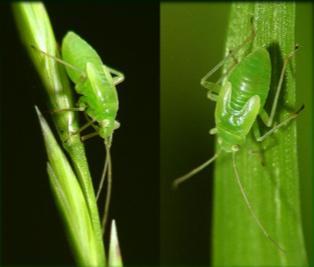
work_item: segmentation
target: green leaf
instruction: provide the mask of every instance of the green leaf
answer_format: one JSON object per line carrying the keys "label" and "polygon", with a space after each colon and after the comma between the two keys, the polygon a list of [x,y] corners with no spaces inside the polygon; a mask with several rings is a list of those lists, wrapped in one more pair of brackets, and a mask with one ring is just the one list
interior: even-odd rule
{"label": "green leaf", "polygon": [[77,263],[81,266],[94,266],[96,267],[105,266],[104,259],[102,251],[103,247],[97,236],[97,232],[94,230],[91,218],[85,198],[80,186],[70,165],[54,137],[47,123],[41,114],[37,107],[36,108],[42,130],[48,157],[49,161],[47,167],[48,172],[50,179],[51,187],[55,196],[59,209],[63,217],[68,235],[74,252]]}
{"label": "green leaf", "polygon": [[[286,253],[281,253],[274,245],[262,232],[254,220],[247,207],[236,183],[230,154],[225,154],[217,160],[215,171],[215,190],[213,256],[213,265],[219,266],[306,266],[307,262],[302,231],[300,208],[299,181],[296,137],[296,121],[294,121],[260,144],[257,144],[250,135],[238,154],[236,162],[240,177],[249,199],[259,219],[273,239],[285,249]],[[250,34],[251,26],[250,21],[253,16],[256,33],[256,37],[252,43],[244,48],[237,56],[240,61],[249,52],[264,45],[270,53],[272,64],[272,80],[269,99],[266,104],[266,111],[270,111],[269,107],[278,81],[284,58],[295,48],[295,3],[260,3],[250,4],[237,3],[232,5],[226,45],[226,54],[229,49],[237,47]],[[280,121],[288,114],[298,108],[295,101],[296,94],[295,81],[295,66],[293,57],[286,72],[275,121]],[[267,128],[262,128],[262,132],[266,132]]]}

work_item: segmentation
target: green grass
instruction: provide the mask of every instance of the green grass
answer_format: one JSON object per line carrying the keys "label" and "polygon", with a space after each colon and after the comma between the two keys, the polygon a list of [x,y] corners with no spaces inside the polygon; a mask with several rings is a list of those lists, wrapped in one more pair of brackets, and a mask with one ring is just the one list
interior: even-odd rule
{"label": "green grass", "polygon": [[[289,265],[306,266],[307,262],[301,221],[297,143],[296,122],[292,122],[286,127],[266,140],[258,146],[250,135],[246,143],[237,157],[237,165],[241,179],[253,207],[262,223],[273,238],[285,249],[287,253],[280,253],[274,245],[263,235],[250,214],[244,202],[234,178],[230,154],[218,159],[215,169],[213,260],[213,266],[271,266],[285,266]],[[275,91],[275,86],[277,85],[284,57],[293,50],[295,43],[295,5],[291,3],[274,4],[232,4],[226,43],[226,51],[239,45],[250,34],[250,19],[253,15],[257,34],[251,46],[248,46],[239,53],[239,59],[252,50],[261,46],[266,46],[271,55],[272,67],[272,77],[271,92]],[[285,80],[280,97],[278,112],[274,120],[279,121],[296,108],[295,65],[293,59],[287,69]],[[265,109],[270,110],[269,106],[274,93],[271,93]],[[261,165],[263,160],[265,165]]]}
{"label": "green grass", "polygon": [[[76,262],[81,266],[107,266],[103,241],[103,237],[93,185],[83,144],[80,139],[80,135],[69,135],[79,129],[78,116],[73,112],[62,112],[54,113],[52,117],[64,150],[67,151],[72,161],[73,169],[55,138],[43,116],[37,110],[42,130],[48,156],[47,169],[51,187],[64,222]],[[44,5],[40,2],[30,3],[21,2],[13,4],[13,11],[21,38],[39,75],[46,93],[50,110],[68,109],[74,107],[71,87],[63,66],[50,57],[44,55],[37,50],[39,49],[54,57],[58,57],[59,53],[50,20]],[[122,262],[115,230],[111,239],[115,242],[110,242],[110,261],[122,267]]]}

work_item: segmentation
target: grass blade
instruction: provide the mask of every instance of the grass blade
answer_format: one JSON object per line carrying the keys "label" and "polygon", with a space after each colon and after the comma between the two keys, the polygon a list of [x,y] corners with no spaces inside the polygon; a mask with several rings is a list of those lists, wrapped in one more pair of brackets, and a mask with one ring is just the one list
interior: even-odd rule
{"label": "grass blade", "polygon": [[[63,66],[59,64],[53,59],[44,55],[31,47],[33,46],[53,56],[58,56],[58,52],[57,45],[47,11],[42,2],[19,2],[12,5],[15,18],[22,41],[26,47],[32,61],[42,81],[47,94],[51,110],[55,110],[69,108],[73,107],[72,91]],[[105,254],[103,245],[102,234],[97,205],[94,192],[91,176],[89,170],[84,148],[79,135],[73,135],[69,136],[69,132],[74,132],[78,130],[78,120],[76,115],[72,112],[57,112],[53,117],[55,125],[63,145],[71,157],[73,164],[88,206],[93,226],[99,245],[99,255],[105,259]]]}
{"label": "grass blade", "polygon": [[77,263],[81,266],[94,266],[96,267],[105,266],[103,255],[97,252],[102,248],[102,243],[98,242],[97,234],[94,230],[91,218],[85,198],[80,186],[71,167],[53,135],[47,123],[37,108],[36,109],[42,130],[46,148],[49,161],[47,167],[48,172],[50,179],[51,187],[55,196],[59,209],[65,222],[66,228],[75,256]]}
{"label": "grass blade", "polygon": [[[260,231],[245,205],[239,189],[234,181],[231,156],[227,155],[218,159],[215,170],[215,192],[213,258],[213,265],[218,266],[285,266],[289,265],[306,266],[307,262],[301,224],[298,165],[296,137],[296,122],[294,121],[258,146],[251,135],[237,157],[237,165],[242,182],[252,205],[258,216],[272,237],[285,248],[286,253],[280,253]],[[293,50],[295,43],[295,3],[237,3],[232,5],[226,45],[226,51],[239,45],[250,34],[250,20],[253,15],[257,35],[250,48],[266,46],[270,52],[272,64],[272,75],[271,92],[273,92],[278,81],[284,57]],[[290,112],[297,109],[295,102],[296,92],[294,75],[295,67],[294,58],[287,70],[284,83],[280,97],[278,112],[275,120],[280,121]],[[248,46],[239,53],[239,59],[250,51]],[[272,93],[268,98],[273,99]],[[263,159],[265,166],[260,163]]]}
{"label": "grass blade", "polygon": [[123,266],[122,257],[121,255],[119,243],[117,229],[115,220],[112,220],[111,224],[110,239],[109,249],[108,260],[108,267],[121,267]]}

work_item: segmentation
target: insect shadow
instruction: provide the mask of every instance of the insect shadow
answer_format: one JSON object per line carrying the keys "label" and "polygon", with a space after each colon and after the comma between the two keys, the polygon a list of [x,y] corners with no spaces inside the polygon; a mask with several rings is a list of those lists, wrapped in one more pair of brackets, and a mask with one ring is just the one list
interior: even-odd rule
{"label": "insect shadow", "polygon": [[[278,42],[272,42],[266,47],[269,52],[271,61],[272,69],[270,88],[269,95],[265,104],[265,109],[270,111],[272,103],[271,99],[274,99],[276,91],[276,86],[278,85],[280,78],[280,71],[283,67],[284,62],[284,58],[280,49]],[[267,161],[265,157],[265,152],[275,147],[279,144],[279,139],[277,135],[271,135],[259,148],[256,152],[260,154],[261,159],[261,163],[263,167],[270,166],[271,162]],[[295,111],[295,107],[287,103],[284,99],[286,99],[287,90],[286,89],[287,86],[286,73],[282,83],[282,89],[280,93],[279,100],[279,104],[283,109],[291,113]],[[291,213],[292,217],[297,221],[297,215],[295,210],[292,205],[288,200],[288,196],[284,190],[279,187],[280,194],[282,198],[283,205],[286,205]],[[269,182],[270,181],[274,188],[278,188],[277,182],[275,180],[275,171],[271,168],[263,168],[269,178]],[[260,126],[263,131],[267,131],[267,127],[264,126],[259,117],[258,122]],[[291,63],[289,65],[290,70],[293,76],[295,75],[295,71]],[[280,121],[279,115],[277,112],[275,115],[275,121]]]}

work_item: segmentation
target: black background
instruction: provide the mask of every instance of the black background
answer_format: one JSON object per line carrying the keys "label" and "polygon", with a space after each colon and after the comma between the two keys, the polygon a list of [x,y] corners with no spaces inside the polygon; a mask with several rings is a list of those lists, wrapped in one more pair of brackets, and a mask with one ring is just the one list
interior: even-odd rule
{"label": "black background", "polygon": [[[116,219],[123,258],[126,265],[157,265],[159,261],[159,86],[159,3],[152,5],[136,3],[130,4],[125,3],[117,4],[78,3],[74,4],[46,4],[56,37],[59,42],[68,30],[73,30],[90,43],[98,52],[105,63],[124,72],[126,79],[118,88],[120,107],[117,119],[121,122],[121,128],[116,131],[112,150],[114,178],[111,217]],[[46,156],[37,118],[34,109],[35,104],[43,110],[47,110],[42,86],[25,50],[20,41],[9,5],[1,5],[0,25],[1,29],[1,148],[1,215],[2,219],[1,232],[2,250],[1,263],[8,265],[24,264],[31,265],[62,264],[73,264],[73,260],[55,204],[49,187],[48,176],[46,172]],[[86,147],[93,177],[96,185],[101,174],[105,153],[102,140],[98,137],[86,142]]]}

